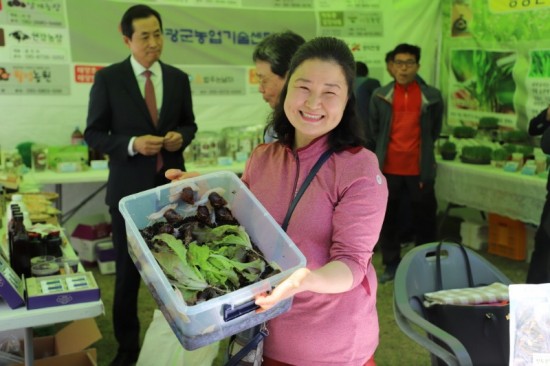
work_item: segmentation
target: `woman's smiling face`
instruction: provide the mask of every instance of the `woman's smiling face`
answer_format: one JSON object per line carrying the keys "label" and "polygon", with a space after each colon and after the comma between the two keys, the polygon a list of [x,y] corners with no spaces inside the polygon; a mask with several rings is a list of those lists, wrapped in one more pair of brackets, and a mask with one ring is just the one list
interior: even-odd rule
{"label": "woman's smiling face", "polygon": [[344,73],[340,65],[335,62],[316,59],[308,59],[298,66],[290,78],[286,97],[284,103],[284,110],[288,119],[295,129],[295,149],[305,146],[315,139],[331,131],[339,124],[344,112],[348,99],[348,87]]}

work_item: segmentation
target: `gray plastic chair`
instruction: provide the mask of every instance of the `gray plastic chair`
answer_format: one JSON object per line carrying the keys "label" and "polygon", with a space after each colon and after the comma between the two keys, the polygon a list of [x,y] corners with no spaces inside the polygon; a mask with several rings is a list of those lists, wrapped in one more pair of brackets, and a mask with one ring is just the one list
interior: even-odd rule
{"label": "gray plastic chair", "polygon": [[[421,245],[411,250],[403,257],[397,269],[394,281],[394,316],[399,327],[405,334],[430,352],[432,365],[437,365],[441,364],[438,358],[447,365],[472,366],[471,358],[463,344],[453,336],[434,325],[424,318],[422,306],[417,299],[423,299],[423,295],[428,292],[436,291],[436,248],[439,242]],[[441,255],[442,281],[443,289],[464,288],[469,286],[462,251],[456,243],[444,242],[442,246]],[[473,250],[465,248],[469,259],[475,284],[490,284],[496,282],[507,284],[512,283],[503,273]],[[439,340],[440,344],[435,342],[434,337]]]}

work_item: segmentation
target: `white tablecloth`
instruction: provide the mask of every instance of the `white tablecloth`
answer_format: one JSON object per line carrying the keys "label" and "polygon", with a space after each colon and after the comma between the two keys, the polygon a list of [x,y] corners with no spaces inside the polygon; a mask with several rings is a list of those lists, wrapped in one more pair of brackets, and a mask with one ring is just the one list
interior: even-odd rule
{"label": "white tablecloth", "polygon": [[439,160],[435,187],[438,200],[462,205],[483,211],[494,213],[524,222],[538,225],[546,196],[546,177],[524,175],[519,172],[507,172],[500,168],[496,168],[489,165],[481,165],[467,164],[456,161],[447,161]]}

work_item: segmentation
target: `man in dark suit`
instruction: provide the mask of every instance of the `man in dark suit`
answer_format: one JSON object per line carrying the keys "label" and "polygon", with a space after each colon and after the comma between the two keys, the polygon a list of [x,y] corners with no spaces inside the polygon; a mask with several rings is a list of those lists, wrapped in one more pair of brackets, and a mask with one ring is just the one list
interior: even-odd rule
{"label": "man in dark suit", "polygon": [[101,151],[109,156],[109,176],[107,186],[106,202],[109,207],[112,221],[112,236],[116,254],[116,275],[113,305],[113,324],[115,336],[119,344],[117,356],[110,365],[133,365],[139,356],[139,321],[137,313],[137,299],[141,278],[128,253],[125,225],[124,220],[118,209],[119,200],[123,197],[167,183],[163,173],[170,168],[184,169],[183,150],[191,143],[197,129],[194,119],[189,79],[187,73],[159,61],[163,44],[162,22],[159,13],[145,5],[137,5],[129,8],[122,17],[120,27],[124,42],[130,48],[131,56],[123,61],[105,68],[97,72],[90,94],[85,140],[91,148]]}
{"label": "man in dark suit", "polygon": [[356,112],[363,126],[364,132],[366,135],[368,143],[367,148],[372,151],[374,151],[374,142],[369,134],[368,123],[368,108],[373,91],[381,86],[380,82],[376,79],[368,77],[369,71],[367,64],[357,60],[356,65],[355,96],[356,96]]}

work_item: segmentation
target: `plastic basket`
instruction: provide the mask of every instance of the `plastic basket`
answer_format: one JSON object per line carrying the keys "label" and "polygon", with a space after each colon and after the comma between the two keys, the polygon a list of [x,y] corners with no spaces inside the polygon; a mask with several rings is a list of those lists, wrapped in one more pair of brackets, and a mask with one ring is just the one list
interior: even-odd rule
{"label": "plastic basket", "polygon": [[[123,198],[119,204],[119,208],[126,222],[129,252],[141,275],[175,334],[186,349],[191,350],[209,344],[256,325],[290,310],[292,299],[285,300],[266,312],[259,313],[243,310],[242,316],[240,308],[249,309],[256,294],[270,290],[297,269],[305,266],[306,260],[304,256],[267,211],[233,172],[217,172],[169,184]],[[150,224],[146,216],[169,204],[170,189],[186,187],[191,182],[197,185],[201,194],[212,188],[221,187],[225,189],[224,196],[234,216],[246,230],[252,240],[263,253],[267,260],[276,262],[281,268],[282,272],[269,278],[227,294],[190,307],[183,300],[178,290],[174,290],[147,246],[138,230]],[[237,314],[233,320],[226,315],[234,310]]]}

